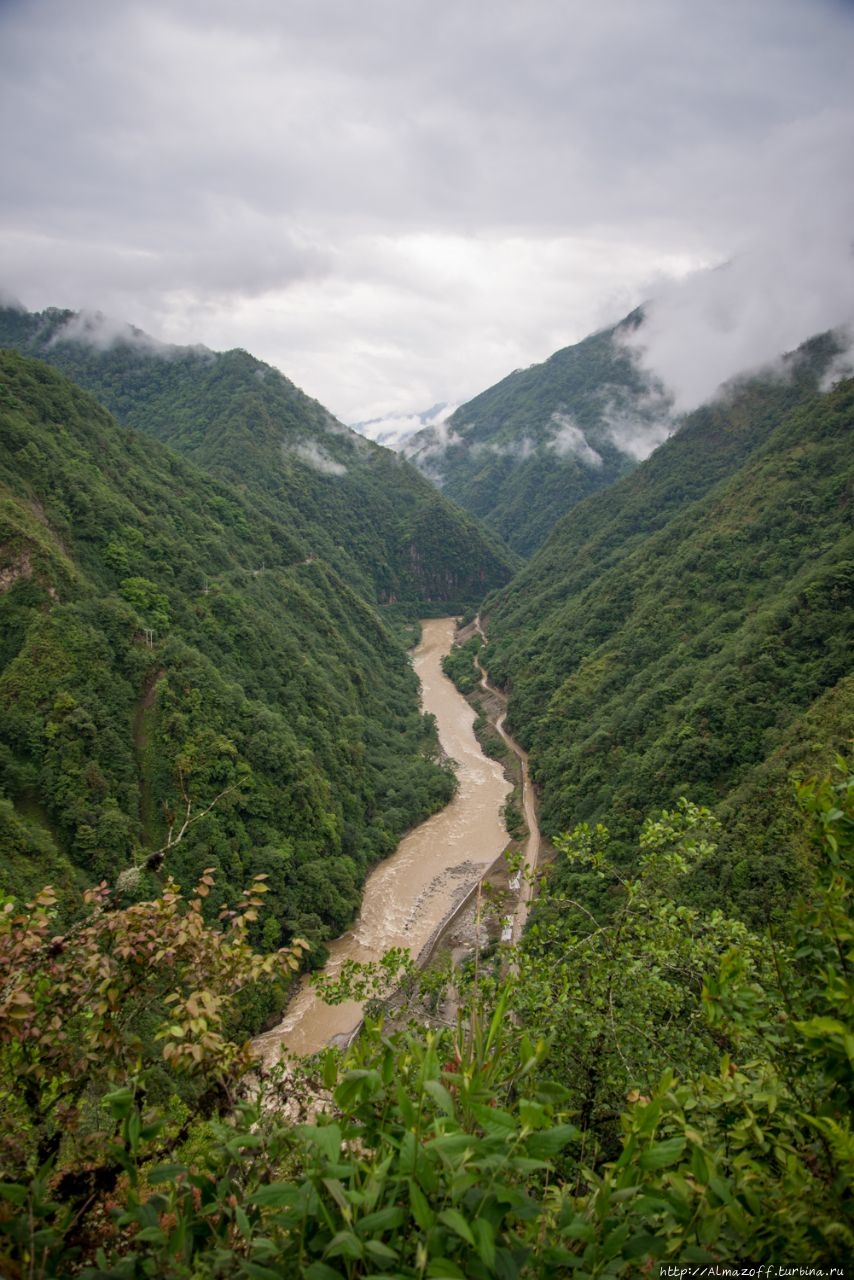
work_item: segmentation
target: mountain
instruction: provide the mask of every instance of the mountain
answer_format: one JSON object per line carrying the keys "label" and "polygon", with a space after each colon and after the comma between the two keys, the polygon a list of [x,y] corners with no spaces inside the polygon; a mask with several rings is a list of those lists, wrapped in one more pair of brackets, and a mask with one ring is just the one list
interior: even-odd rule
{"label": "mountain", "polygon": [[[403,645],[367,600],[319,553],[315,531],[269,518],[247,486],[232,487],[150,437],[120,425],[89,395],[43,363],[5,351],[0,362],[0,885],[23,898],[50,880],[70,903],[82,886],[104,879],[112,883],[192,819],[181,842],[167,849],[162,870],[189,887],[206,866],[217,870],[212,906],[233,898],[255,873],[266,872],[271,888],[258,936],[269,949],[299,933],[318,943],[343,929],[355,912],[367,867],[393,849],[404,830],[449,800],[454,781],[436,762],[436,736],[417,708],[417,683]],[[131,894],[152,889],[149,874],[120,880]]]}
{"label": "mountain", "polygon": [[819,743],[826,752],[843,747],[854,725],[851,648],[854,631],[854,536],[852,532],[854,383],[846,380],[826,394],[818,389],[838,344],[830,335],[808,344],[787,362],[786,377],[741,383],[728,397],[689,416],[680,430],[626,478],[572,510],[514,581],[487,602],[489,674],[510,691],[508,723],[531,753],[531,769],[541,791],[544,826],[552,835],[582,821],[605,821],[628,842],[647,814],[683,794],[740,820],[745,794],[761,797],[746,830],[697,875],[693,891],[710,902],[724,901],[755,919],[784,905],[797,885],[800,869],[780,855],[780,832],[788,825],[786,764],[816,768]]}
{"label": "mountain", "polygon": [[624,340],[643,322],[637,311],[618,324],[555,353],[547,361],[513,373],[456,410],[446,421],[423,429],[402,445],[406,455],[441,487],[443,493],[480,518],[520,554],[528,555],[541,545],[558,519],[586,496],[603,489],[628,472],[674,429],[668,400],[661,387],[639,368]]}
{"label": "mountain", "polygon": [[281,525],[373,603],[402,603],[419,610],[439,605],[447,611],[478,600],[486,591],[508,580],[516,560],[478,522],[451,504],[399,456],[351,431],[274,369],[240,349],[218,354],[203,348],[164,346],[133,327],[108,321],[104,317],[50,309],[39,314],[6,307],[0,310],[0,347],[10,347],[46,361],[96,396],[122,423],[156,437],[214,475],[241,486],[258,510]]}

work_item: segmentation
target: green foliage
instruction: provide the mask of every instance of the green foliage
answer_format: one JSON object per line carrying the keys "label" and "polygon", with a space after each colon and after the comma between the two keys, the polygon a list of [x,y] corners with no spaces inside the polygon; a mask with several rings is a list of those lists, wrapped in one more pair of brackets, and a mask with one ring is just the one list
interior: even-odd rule
{"label": "green foliage", "polygon": [[[0,1222],[6,1274],[48,1278],[68,1274],[173,1280],[291,1276],[315,1280],[377,1276],[479,1278],[654,1275],[656,1266],[844,1266],[854,1247],[854,1143],[850,1129],[854,995],[850,966],[854,880],[854,780],[842,761],[842,780],[801,787],[821,863],[816,889],[797,908],[786,940],[752,934],[742,924],[679,909],[672,894],[718,833],[710,813],[687,803],[644,824],[637,875],[618,886],[622,903],[603,924],[591,921],[577,904],[557,902],[553,937],[530,939],[513,973],[473,972],[456,1029],[387,1032],[374,1023],[345,1055],[327,1049],[307,1077],[266,1075],[255,1100],[192,1128],[175,1100],[153,1106],[123,1061],[114,1087],[90,1100],[91,1121],[101,1140],[98,1170],[50,1166],[0,1186]],[[176,900],[121,912],[112,932],[144,951],[154,915],[196,921],[191,948],[207,956],[213,939],[191,902],[175,913]],[[226,970],[206,960],[210,989],[185,1002],[183,1027],[164,1026],[166,1044],[203,1044]],[[563,842],[563,855],[610,879],[605,829],[584,827]],[[33,1053],[36,1043],[5,987],[10,1041]],[[42,966],[52,963],[41,918],[52,908],[45,899],[32,908],[37,936],[28,944]],[[304,1089],[314,1117],[302,1124],[285,1121],[279,1107]],[[102,1070],[117,1063],[120,1041],[108,1035]],[[157,982],[169,948],[168,935],[150,962]],[[32,925],[15,920],[11,935],[26,943]],[[38,979],[15,977],[21,991],[38,990]],[[590,1107],[591,1071],[598,1072],[598,1102]]]}
{"label": "green foliage", "polygon": [[457,410],[450,419],[450,442],[437,447],[428,428],[416,439],[421,448],[413,457],[426,473],[441,477],[443,493],[480,518],[517,552],[528,556],[545,541],[556,522],[583,498],[604,488],[634,468],[635,462],[616,446],[609,426],[613,420],[627,415],[635,422],[655,421],[656,414],[667,414],[667,405],[661,397],[650,397],[651,386],[620,341],[623,331],[639,323],[637,312],[615,327],[592,335],[576,345],[558,351],[544,362],[513,373]]}
{"label": "green foliage", "polygon": [[[697,414],[633,474],[602,496],[575,509],[510,588],[489,600],[489,677],[509,690],[508,727],[530,752],[531,771],[542,796],[542,819],[547,835],[604,817],[627,853],[645,813],[687,792],[695,802],[734,811],[730,798],[740,786],[759,796],[775,751],[786,743],[818,742],[839,750],[851,730],[838,710],[848,704],[854,597],[850,440],[854,387],[850,380],[824,396],[813,392],[827,343],[801,353],[788,381],[746,384],[721,404]],[[748,801],[735,844],[724,843],[719,858],[697,867],[690,884],[695,902],[720,901],[755,922],[783,913],[808,876],[802,839],[796,857],[779,855],[780,811],[775,816],[776,831],[758,824],[759,808]],[[816,755],[802,752],[807,771],[817,764]],[[787,837],[797,822],[783,822]]]}
{"label": "green foliage", "polygon": [[471,694],[480,685],[481,673],[476,664],[483,642],[479,634],[475,634],[463,644],[454,644],[451,650],[442,660],[442,669],[464,696]]}
{"label": "green foliage", "polygon": [[401,833],[451,798],[454,778],[436,763],[435,729],[416,710],[417,683],[400,641],[358,593],[303,544],[294,530],[265,516],[248,497],[205,475],[161,446],[118,427],[93,401],[44,365],[9,354],[0,357],[2,443],[0,447],[0,713],[0,817],[7,837],[0,863],[0,884],[26,898],[50,875],[69,907],[79,884],[114,878],[145,847],[157,847],[191,815],[205,814],[168,853],[167,871],[188,889],[207,865],[217,868],[217,893],[229,896],[257,871],[272,875],[274,888],[257,934],[271,949],[304,934],[321,957],[323,940],[342,931],[355,914],[366,869],[394,848]]}
{"label": "green foliage", "polygon": [[24,1177],[56,1158],[67,1169],[98,1156],[104,1133],[93,1119],[99,1101],[115,1088],[156,1095],[176,1090],[176,1076],[192,1076],[196,1096],[213,1089],[227,1104],[232,1086],[249,1065],[248,1047],[228,1035],[231,997],[245,986],[296,969],[303,942],[263,958],[247,942],[251,924],[257,920],[267,886],[260,877],[233,908],[222,909],[220,928],[205,924],[202,908],[216,881],[207,869],[187,899],[171,879],[157,900],[119,906],[138,879],[127,870],[113,891],[104,884],[85,894],[83,914],[60,933],[54,891],[48,887],[22,909],[7,899],[0,915],[0,1141],[6,1173]]}
{"label": "green foliage", "polygon": [[[372,603],[407,602],[411,614],[440,601],[446,611],[479,601],[486,591],[507,581],[516,559],[476,521],[451,505],[416,470],[395,454],[350,431],[274,369],[240,350],[217,354],[202,348],[159,347],[137,330],[106,345],[85,333],[85,318],[54,310],[33,314],[0,308],[0,342],[46,361],[93,394],[121,423],[161,440],[209,472],[251,494],[251,506],[222,490],[211,497],[208,511],[225,528],[249,534],[260,515],[276,525],[290,563],[299,544],[303,557],[320,559]],[[119,536],[110,541],[108,555],[120,572],[135,550]],[[275,546],[254,563],[276,565],[283,558]]]}

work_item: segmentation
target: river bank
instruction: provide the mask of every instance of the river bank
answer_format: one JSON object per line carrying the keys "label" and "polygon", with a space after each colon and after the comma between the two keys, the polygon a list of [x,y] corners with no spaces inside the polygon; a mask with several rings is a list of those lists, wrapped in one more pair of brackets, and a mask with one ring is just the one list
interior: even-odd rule
{"label": "river bank", "polygon": [[[442,672],[441,659],[454,642],[455,618],[427,619],[412,660],[420,681],[422,709],[436,717],[441,748],[457,764],[458,790],[450,804],[404,837],[394,854],[376,867],[367,880],[359,917],[351,930],[330,945],[330,957],[325,972],[334,978],[350,960],[359,963],[375,962],[391,947],[407,948],[416,959],[436,943],[437,934],[457,916],[487,870],[494,865],[509,841],[500,812],[510,788],[500,764],[484,755],[474,732],[475,711]],[[330,1042],[345,1042],[358,1027],[363,1012],[357,1000],[333,1006],[323,1004],[308,979],[304,977],[280,1025],[255,1039],[255,1047],[267,1064],[276,1060],[283,1049],[297,1055],[313,1054]]]}

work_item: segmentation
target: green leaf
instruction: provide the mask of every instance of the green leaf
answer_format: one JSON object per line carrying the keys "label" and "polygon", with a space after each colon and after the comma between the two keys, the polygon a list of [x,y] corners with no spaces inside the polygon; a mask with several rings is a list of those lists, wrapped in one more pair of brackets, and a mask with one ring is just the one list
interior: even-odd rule
{"label": "green leaf", "polygon": [[380,1263],[395,1262],[399,1255],[398,1251],[378,1240],[368,1240],[365,1244],[365,1253]]}
{"label": "green leaf", "polygon": [[[324,1263],[319,1261],[313,1263],[307,1267],[304,1273],[306,1280],[341,1280],[341,1273],[328,1266]],[[281,1273],[275,1273],[276,1280],[281,1280]]]}
{"label": "green leaf", "polygon": [[344,1215],[346,1220],[350,1221],[353,1210],[353,1203],[344,1186],[337,1178],[324,1178],[322,1182]]}
{"label": "green leaf", "polygon": [[297,1131],[305,1140],[314,1145],[321,1151],[328,1161],[333,1162],[337,1160],[340,1154],[341,1140],[341,1128],[335,1123],[327,1125],[311,1126],[307,1125],[299,1126]]}
{"label": "green leaf", "polygon": [[297,1205],[300,1201],[300,1191],[291,1184],[281,1182],[273,1182],[257,1188],[248,1198],[248,1202],[259,1207],[280,1207]]}
{"label": "green leaf", "polygon": [[571,1142],[580,1138],[580,1131],[574,1124],[565,1124],[530,1134],[525,1141],[525,1149],[531,1156],[541,1159],[545,1159],[557,1154],[561,1151]]}
{"label": "green leaf", "polygon": [[672,1165],[679,1161],[685,1148],[686,1142],[685,1137],[675,1137],[656,1144],[641,1155],[638,1161],[639,1166],[646,1170],[658,1169]]}
{"label": "green leaf", "polygon": [[478,1255],[486,1267],[491,1270],[494,1266],[496,1250],[495,1245],[495,1230],[491,1223],[484,1218],[476,1218],[472,1224],[472,1229],[475,1239]]}
{"label": "green leaf", "polygon": [[471,1228],[461,1213],[455,1209],[447,1209],[440,1212],[438,1216],[439,1220],[447,1226],[468,1244],[474,1247],[475,1241]]}
{"label": "green leaf", "polygon": [[137,1232],[133,1239],[136,1241],[143,1241],[161,1245],[166,1243],[167,1239],[166,1232],[158,1226],[148,1226]]}
{"label": "green leaf", "polygon": [[516,1117],[500,1109],[480,1104],[474,1104],[471,1109],[472,1113],[482,1127],[489,1133],[511,1135],[518,1129],[518,1121]]}
{"label": "green leaf", "polygon": [[379,1233],[399,1227],[403,1224],[405,1217],[404,1210],[398,1206],[390,1206],[366,1215],[354,1224],[359,1233],[363,1236],[368,1233]]}
{"label": "green leaf", "polygon": [[178,1177],[186,1175],[188,1171],[186,1166],[175,1164],[164,1164],[153,1167],[146,1175],[148,1183],[153,1186],[172,1181]]}
{"label": "green leaf", "polygon": [[425,1092],[434,1100],[444,1114],[451,1117],[455,1114],[455,1105],[453,1099],[447,1089],[437,1080],[426,1080],[424,1086]]}
{"label": "green leaf", "polygon": [[325,1251],[325,1257],[332,1257],[341,1256],[355,1260],[361,1260],[364,1255],[364,1245],[351,1230],[341,1230],[335,1234]]}
{"label": "green leaf", "polygon": [[[465,1275],[456,1264],[446,1258],[435,1258],[428,1264],[426,1275],[433,1280],[467,1280]],[[337,1276],[335,1280],[341,1280]]]}
{"label": "green leaf", "polygon": [[27,1200],[29,1193],[28,1187],[17,1184],[0,1183],[0,1198],[11,1202],[18,1205],[23,1205]]}
{"label": "green leaf", "polygon": [[478,1141],[474,1136],[464,1133],[455,1133],[437,1136],[429,1142],[426,1149],[430,1152],[439,1154],[446,1163],[455,1157],[463,1155],[468,1150],[473,1151]]}
{"label": "green leaf", "polygon": [[323,1054],[322,1063],[322,1081],[325,1089],[333,1089],[336,1085],[338,1081],[338,1061],[336,1053],[332,1050],[328,1050]]}
{"label": "green leaf", "polygon": [[408,1183],[410,1204],[413,1216],[419,1228],[423,1231],[427,1231],[434,1225],[435,1215],[421,1189],[411,1178]]}
{"label": "green leaf", "polygon": [[657,1259],[662,1257],[667,1247],[667,1241],[662,1235],[638,1235],[624,1243],[622,1247],[622,1254],[627,1258],[637,1258],[649,1256]]}
{"label": "green leaf", "polygon": [[541,1103],[521,1098],[519,1102],[519,1113],[522,1124],[529,1129],[538,1130],[547,1127],[549,1119],[546,1109]]}
{"label": "green leaf", "polygon": [[[241,1261],[241,1269],[243,1273],[252,1280],[281,1280],[281,1272],[248,1260]],[[340,1280],[340,1276],[333,1272],[334,1280]]]}

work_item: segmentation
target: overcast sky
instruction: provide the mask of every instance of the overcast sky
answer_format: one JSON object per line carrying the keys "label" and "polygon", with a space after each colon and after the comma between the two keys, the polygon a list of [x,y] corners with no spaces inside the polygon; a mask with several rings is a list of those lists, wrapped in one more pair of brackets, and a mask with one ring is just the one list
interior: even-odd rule
{"label": "overcast sky", "polygon": [[[845,0],[309,0],[0,0],[0,110],[4,124],[0,217],[0,287],[30,307],[98,308],[170,342],[244,347],[274,364],[346,422],[461,400],[658,295],[645,354],[687,405],[732,371],[854,314],[854,4]],[[725,262],[731,266],[674,287],[688,273]]]}

